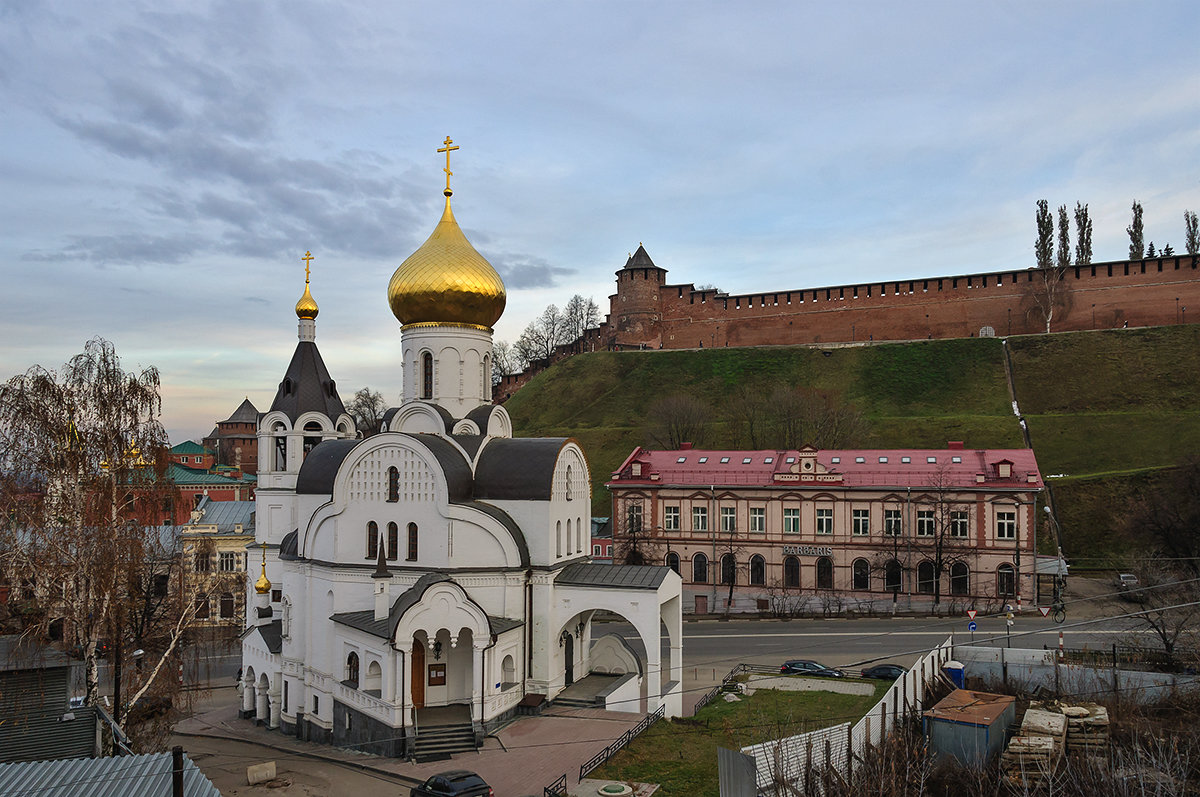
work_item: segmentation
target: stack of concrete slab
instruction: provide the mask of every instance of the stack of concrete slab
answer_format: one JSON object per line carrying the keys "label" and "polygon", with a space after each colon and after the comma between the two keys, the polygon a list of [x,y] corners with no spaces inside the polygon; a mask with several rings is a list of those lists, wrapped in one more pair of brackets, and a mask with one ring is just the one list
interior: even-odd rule
{"label": "stack of concrete slab", "polygon": [[1067,733],[1067,719],[1063,714],[1032,707],[1025,713],[1020,730],[1009,742],[1002,756],[1001,767],[1011,781],[1032,786],[1046,778],[1053,769],[1065,749]]}
{"label": "stack of concrete slab", "polygon": [[1063,706],[1062,711],[1067,719],[1068,726],[1067,737],[1067,751],[1073,753],[1083,753],[1100,752],[1109,745],[1109,719],[1106,707],[1093,703],[1085,703],[1080,705]]}

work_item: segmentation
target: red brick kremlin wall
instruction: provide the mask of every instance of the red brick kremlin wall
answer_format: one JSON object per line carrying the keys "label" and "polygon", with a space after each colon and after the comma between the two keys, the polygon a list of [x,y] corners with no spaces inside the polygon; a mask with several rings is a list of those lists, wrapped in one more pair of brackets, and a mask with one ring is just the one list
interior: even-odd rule
{"label": "red brick kremlin wall", "polygon": [[[978,336],[986,326],[997,336],[1045,332],[1045,323],[1029,298],[1035,276],[1033,269],[988,272],[946,277],[850,284],[797,290],[728,295],[712,289],[698,291],[693,284],[666,284],[667,270],[657,267],[641,249],[617,275],[617,292],[610,296],[610,311],[603,324],[576,341],[559,347],[551,358],[534,363],[523,373],[506,376],[493,392],[500,403],[552,363],[576,353],[605,349],[666,349],[911,340]],[[1200,257],[1185,255],[1134,261],[1117,261],[1067,268],[1066,279],[1070,308],[1056,312],[1052,332],[1188,323],[1200,323]]]}

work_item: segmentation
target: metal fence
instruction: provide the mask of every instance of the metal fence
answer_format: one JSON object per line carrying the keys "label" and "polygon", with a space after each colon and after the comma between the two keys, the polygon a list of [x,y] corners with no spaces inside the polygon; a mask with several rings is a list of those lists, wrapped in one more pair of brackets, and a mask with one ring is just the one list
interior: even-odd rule
{"label": "metal fence", "polygon": [[693,708],[693,715],[698,712],[705,706],[723,692],[731,691],[730,685],[737,681],[739,676],[746,673],[761,673],[778,674],[779,668],[739,663],[723,678],[721,683],[699,698]]}
{"label": "metal fence", "polygon": [[568,794],[566,782],[568,777],[565,773],[556,780],[544,787],[543,793],[543,797],[564,797]]}
{"label": "metal fence", "polygon": [[665,705],[661,705],[656,711],[647,715],[635,726],[627,731],[615,741],[599,753],[580,766],[579,779],[581,780],[590,772],[603,764],[616,753],[653,724],[664,716]]}
{"label": "metal fence", "polygon": [[1065,664],[1079,664],[1097,667],[1110,667],[1135,670],[1170,673],[1188,672],[1195,667],[1184,662],[1196,662],[1198,651],[1177,649],[1172,655],[1162,650],[1114,644],[1107,648],[1063,648],[1061,661]]}

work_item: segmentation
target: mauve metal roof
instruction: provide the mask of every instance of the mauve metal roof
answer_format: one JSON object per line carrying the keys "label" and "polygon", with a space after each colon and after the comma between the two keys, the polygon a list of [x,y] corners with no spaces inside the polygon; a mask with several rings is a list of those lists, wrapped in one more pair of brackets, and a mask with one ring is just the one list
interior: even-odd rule
{"label": "mauve metal roof", "polygon": [[[642,483],[662,485],[797,487],[915,487],[976,488],[978,474],[984,474],[987,488],[1041,489],[1043,484],[1032,449],[856,449],[804,451],[790,450],[702,450],[698,449],[654,450],[637,448],[614,474],[609,486]],[[826,470],[823,475],[839,475],[840,481],[782,481],[775,474],[789,474],[805,453],[815,453],[817,463]],[[995,466],[1002,461],[1012,462],[1012,478],[1002,479],[996,475]],[[629,471],[633,462],[642,463],[642,475],[634,478]]]}
{"label": "mauve metal roof", "polygon": [[[156,753],[119,757],[85,758],[0,764],[0,793],[9,797],[74,797],[85,794],[89,797],[161,797],[172,793],[172,753]],[[220,792],[185,754],[184,759],[183,785],[185,797],[221,797]]]}
{"label": "mauve metal roof", "polygon": [[563,568],[555,580],[555,585],[571,585],[635,589],[658,588],[671,568],[662,566],[574,563]]}

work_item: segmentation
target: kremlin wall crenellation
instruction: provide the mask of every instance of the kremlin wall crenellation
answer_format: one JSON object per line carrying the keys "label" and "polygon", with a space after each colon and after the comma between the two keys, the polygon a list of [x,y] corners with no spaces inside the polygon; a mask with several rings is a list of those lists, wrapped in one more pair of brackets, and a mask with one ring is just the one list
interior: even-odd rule
{"label": "kremlin wall crenellation", "polygon": [[[506,376],[495,389],[495,399],[502,402],[553,361],[586,351],[634,349],[688,349],[774,345],[828,345],[1045,333],[1045,322],[1032,301],[1036,269],[981,272],[950,276],[738,294],[666,282],[667,270],[656,265],[641,245],[616,274],[616,286],[605,321],[572,343],[559,346],[553,357],[532,363],[523,373]],[[1194,320],[1200,320],[1200,258],[1192,254],[1131,261],[1111,261],[1066,268],[1064,306],[1055,312],[1051,332],[1169,325],[1187,322],[1187,308],[1191,306]]]}

